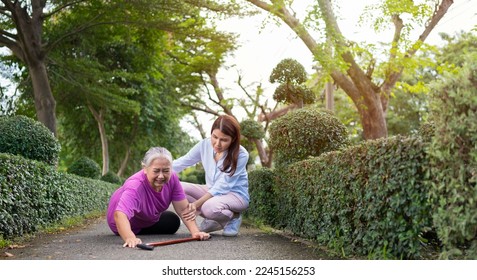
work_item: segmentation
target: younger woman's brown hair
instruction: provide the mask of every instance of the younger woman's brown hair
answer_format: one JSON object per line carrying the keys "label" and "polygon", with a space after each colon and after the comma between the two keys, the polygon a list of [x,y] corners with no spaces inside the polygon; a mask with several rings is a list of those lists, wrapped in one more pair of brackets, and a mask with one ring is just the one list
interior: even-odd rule
{"label": "younger woman's brown hair", "polygon": [[232,139],[231,143],[228,149],[227,155],[223,162],[222,171],[228,173],[232,176],[235,172],[237,167],[239,153],[240,147],[240,139],[241,137],[240,126],[237,120],[233,117],[229,115],[222,115],[217,118],[214,122],[211,129],[211,134],[215,129],[219,129],[223,133],[231,137]]}

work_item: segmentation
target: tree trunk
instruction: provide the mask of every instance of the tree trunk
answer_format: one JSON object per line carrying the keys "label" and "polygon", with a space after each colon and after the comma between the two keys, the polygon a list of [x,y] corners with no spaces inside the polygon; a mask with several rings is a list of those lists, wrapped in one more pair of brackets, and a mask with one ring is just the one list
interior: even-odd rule
{"label": "tree trunk", "polygon": [[56,103],[51,90],[47,73],[45,64],[43,62],[39,62],[34,65],[29,65],[29,72],[31,77],[34,97],[34,102],[36,111],[37,119],[42,123],[56,136],[57,131],[56,128]]}
{"label": "tree trunk", "polygon": [[363,135],[365,139],[376,139],[380,138],[387,137],[387,125],[384,113],[381,107],[381,102],[379,98],[376,98],[370,107],[363,107],[358,110],[360,117],[361,122],[363,129]]}
{"label": "tree trunk", "polygon": [[298,108],[296,104],[291,104],[283,108],[275,110],[267,114],[263,113],[259,114],[258,119],[259,122],[269,122],[279,117],[284,115],[290,111],[295,109]]}
{"label": "tree trunk", "polygon": [[128,145],[125,156],[117,173],[117,177],[118,176],[122,178],[123,176],[129,160],[131,151],[131,147],[129,146]]}
{"label": "tree trunk", "polygon": [[325,93],[326,109],[331,111],[334,112],[334,104],[333,89],[333,85],[331,82],[327,82],[325,86]]}
{"label": "tree trunk", "polygon": [[121,163],[121,165],[117,173],[118,176],[122,178],[125,172],[131,153],[131,147],[133,144],[135,140],[137,133],[138,128],[139,116],[135,114],[133,122],[133,129],[128,139],[129,139],[128,145],[126,149],[126,153]]}
{"label": "tree trunk", "polygon": [[271,154],[270,152],[270,157],[263,145],[262,141],[259,139],[249,139],[251,140],[255,143],[259,156],[261,162],[261,166],[270,168],[271,166]]}
{"label": "tree trunk", "polygon": [[347,76],[342,73],[335,71],[331,74],[333,78],[352,100],[358,111],[363,129],[364,138],[368,140],[387,137],[387,126],[379,92],[379,88],[375,88],[368,78],[364,78],[362,72],[355,66],[351,66]]}
{"label": "tree trunk", "polygon": [[109,170],[109,160],[108,141],[106,136],[106,132],[104,124],[103,110],[96,111],[93,107],[93,106],[88,104],[88,107],[97,122],[102,146],[102,162],[103,160],[102,169],[102,175],[104,176]]}
{"label": "tree trunk", "polygon": [[24,2],[28,1],[2,1],[4,5],[2,11],[2,15],[6,15],[9,13],[14,26],[10,28],[16,29],[16,36],[7,32],[2,32],[0,38],[1,46],[5,46],[9,48],[15,56],[23,62],[28,68],[32,83],[33,93],[37,119],[47,127],[55,136],[57,135],[56,126],[56,103],[52,93],[48,77],[45,61],[44,45],[42,41],[43,19],[43,9],[46,5],[46,1],[36,0],[31,0],[29,5]]}

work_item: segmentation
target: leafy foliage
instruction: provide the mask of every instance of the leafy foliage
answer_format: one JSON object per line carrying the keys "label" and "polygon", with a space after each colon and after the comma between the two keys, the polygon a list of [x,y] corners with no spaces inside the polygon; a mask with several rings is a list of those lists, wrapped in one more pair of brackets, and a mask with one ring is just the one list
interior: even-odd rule
{"label": "leafy foliage", "polygon": [[250,189],[258,199],[257,203],[252,203],[250,213],[278,228],[284,228],[298,235],[315,240],[344,255],[358,255],[376,259],[419,259],[424,250],[422,234],[432,229],[432,209],[428,198],[429,188],[426,183],[427,177],[425,168],[428,164],[424,143],[418,138],[405,138],[401,136],[367,142],[340,150],[324,153],[317,157],[297,162],[278,172],[272,174],[267,171],[259,170],[250,172]]}
{"label": "leafy foliage", "polygon": [[261,168],[249,172],[249,189],[251,200],[249,207],[246,212],[246,214],[267,224],[276,224],[275,215],[280,209],[276,203],[277,200],[274,193],[275,179],[275,175],[273,170],[268,168]]}
{"label": "leafy foliage", "polygon": [[111,194],[118,186],[104,182],[58,172],[56,168],[41,162],[28,160],[21,157],[4,154],[0,154],[0,236],[6,238],[15,237],[34,232],[41,228],[58,222],[66,218],[80,216],[99,211],[105,211]]}
{"label": "leafy foliage", "polygon": [[55,165],[57,164],[61,147],[58,141],[54,136],[43,124],[28,117],[20,115],[7,117],[0,117],[0,153],[7,153],[16,155],[20,155],[26,158],[45,162],[51,165]]}
{"label": "leafy foliage", "polygon": [[464,32],[458,33],[453,36],[446,34],[440,34],[442,39],[446,41],[446,43],[441,49],[438,57],[439,63],[444,63],[458,67],[462,67],[464,63],[466,63],[470,53],[471,54],[477,52],[477,35],[474,30],[474,32]]}
{"label": "leafy foliage", "polygon": [[179,174],[181,182],[182,181],[192,183],[205,185],[206,183],[205,176],[205,172],[203,168],[199,165],[194,167],[188,168]]}
{"label": "leafy foliage", "polygon": [[477,258],[477,121],[477,51],[466,56],[462,68],[455,74],[446,73],[434,86],[435,92],[435,98],[432,104],[432,117],[435,127],[435,134],[432,139],[429,149],[431,168],[432,200],[436,207],[434,214],[434,222],[445,248],[442,258],[468,258],[473,259]]}
{"label": "leafy foliage", "polygon": [[315,100],[314,92],[303,84],[307,81],[307,74],[304,67],[297,61],[293,59],[284,59],[273,69],[269,79],[272,84],[276,82],[280,83],[273,95],[273,99],[280,102],[303,105],[304,104],[312,104]]}
{"label": "leafy foliage", "polygon": [[241,134],[245,137],[253,139],[262,139],[265,137],[265,133],[262,125],[261,125],[256,121],[250,119],[246,119],[241,122],[240,125],[241,130]]}
{"label": "leafy foliage", "polygon": [[419,130],[417,135],[425,142],[431,142],[432,140],[432,138],[435,134],[435,126],[433,122],[425,122],[420,125]]}
{"label": "leafy foliage", "polygon": [[276,153],[276,164],[280,166],[305,159],[312,156],[318,156],[322,153],[340,149],[348,144],[347,133],[347,129],[332,113],[311,108],[304,108],[290,112],[274,121],[270,126],[270,146]]}
{"label": "leafy foliage", "polygon": [[[180,154],[189,147],[188,136],[180,130],[179,120],[184,113],[179,104],[179,94],[191,94],[186,88],[198,83],[197,78],[191,78],[190,72],[186,72],[168,57],[170,39],[165,31],[143,25],[125,26],[121,24],[111,26],[107,25],[98,26],[62,41],[58,48],[51,52],[50,59],[54,62],[50,65],[52,83],[57,90],[60,131],[60,138],[65,147],[62,157],[62,165],[67,166],[81,155],[85,155],[98,162],[102,162],[102,148],[97,120],[92,116],[91,109],[98,111],[103,121],[109,151],[124,151],[109,154],[110,170],[120,170],[124,161],[131,162],[124,165],[121,175],[134,173],[145,151],[158,143],[169,148],[174,154]],[[62,16],[60,21],[47,26],[52,36],[60,36],[70,24],[74,25],[78,21],[84,21],[88,14],[75,13]]]}
{"label": "leafy foliage", "polygon": [[88,178],[96,179],[100,179],[101,175],[101,170],[99,164],[97,163],[93,160],[85,156],[83,156],[76,161],[68,168],[67,172],[69,173]]}
{"label": "leafy foliage", "polygon": [[279,82],[277,83],[286,83],[301,84],[305,83],[307,79],[307,75],[304,67],[299,62],[294,59],[288,58],[289,59],[284,59],[273,69],[269,79],[271,83]]}
{"label": "leafy foliage", "polygon": [[[38,30],[43,30],[41,39],[49,80],[56,103],[56,109],[59,125],[58,136],[63,147],[60,166],[64,170],[77,157],[85,155],[99,162],[105,162],[108,158],[102,159],[102,148],[98,131],[98,124],[91,111],[95,110],[101,116],[104,126],[101,136],[108,141],[108,150],[120,152],[109,154],[110,169],[118,170],[126,174],[134,172],[144,153],[148,148],[159,143],[175,154],[183,154],[191,145],[190,137],[181,130],[179,121],[186,112],[179,101],[196,94],[202,82],[199,76],[192,69],[198,64],[219,68],[224,57],[222,52],[211,52],[210,48],[227,49],[234,46],[231,35],[218,31],[207,22],[209,9],[220,15],[245,13],[234,3],[225,2],[183,1],[178,2],[170,0],[158,1],[145,0],[135,1],[68,1],[44,1],[48,10],[54,12],[54,16],[39,16],[44,20]],[[8,110],[36,115],[28,67],[24,67],[21,58],[1,55],[2,62],[9,66],[19,87],[15,100]],[[1,20],[7,31],[14,27],[14,21],[7,16]],[[21,2],[27,11],[32,11],[31,3]],[[193,50],[203,50],[200,54]]]}
{"label": "leafy foliage", "polygon": [[113,172],[112,171],[108,171],[105,175],[101,176],[101,180],[107,182],[118,185],[121,185],[123,182],[123,180],[117,175]]}
{"label": "leafy foliage", "polygon": [[[411,75],[403,75],[403,82],[398,84],[394,91],[395,93],[393,97],[389,101],[389,105],[387,115],[386,117],[389,135],[411,135],[416,134],[419,130],[420,125],[428,114],[429,90],[424,84],[430,83],[436,77],[432,77],[429,75],[423,75],[417,71]],[[420,87],[419,90],[415,88]],[[409,87],[415,87],[412,89]]]}

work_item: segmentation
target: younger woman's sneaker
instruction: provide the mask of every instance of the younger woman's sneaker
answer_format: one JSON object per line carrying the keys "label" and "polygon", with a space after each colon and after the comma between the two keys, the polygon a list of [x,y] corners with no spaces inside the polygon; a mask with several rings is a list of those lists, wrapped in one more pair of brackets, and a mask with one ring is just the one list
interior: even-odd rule
{"label": "younger woman's sneaker", "polygon": [[205,232],[207,233],[220,230],[222,229],[222,227],[219,223],[214,220],[206,219],[204,219],[201,224],[200,223],[199,229],[201,232]]}
{"label": "younger woman's sneaker", "polygon": [[228,222],[224,228],[223,235],[224,236],[230,237],[234,237],[238,235],[240,226],[242,221],[242,217],[241,215],[237,218],[235,218]]}

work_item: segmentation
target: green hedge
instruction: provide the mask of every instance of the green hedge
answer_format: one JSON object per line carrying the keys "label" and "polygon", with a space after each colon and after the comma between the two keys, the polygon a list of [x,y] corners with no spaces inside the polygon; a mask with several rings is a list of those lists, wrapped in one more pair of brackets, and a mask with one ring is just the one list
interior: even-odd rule
{"label": "green hedge", "polygon": [[45,162],[51,165],[56,165],[58,161],[61,147],[58,141],[51,132],[41,123],[26,116],[18,115],[17,116],[5,117],[0,117],[0,153],[7,153],[16,155],[20,155],[26,158]]}
{"label": "green hedge", "polygon": [[[422,233],[432,228],[432,209],[428,199],[429,190],[427,186],[424,167],[428,165],[423,142],[417,138],[394,137],[393,138],[371,141],[339,151],[333,151],[311,159],[295,163],[282,172],[276,172],[273,190],[269,196],[274,197],[277,211],[268,213],[273,216],[263,220],[273,221],[272,226],[286,229],[298,235],[315,240],[342,254],[360,255],[378,259],[419,259],[422,252]],[[270,187],[268,181],[253,179],[260,176],[263,171],[252,171],[250,175],[250,190],[263,189],[265,195]],[[255,213],[261,206],[260,202],[251,205],[250,213]]]}
{"label": "green hedge", "polygon": [[248,177],[249,181],[249,194],[251,198],[250,205],[245,215],[251,216],[255,219],[257,219],[267,224],[274,224],[277,222],[274,220],[275,214],[279,210],[276,205],[276,197],[274,193],[275,175],[271,169],[267,168],[262,168],[250,172]]}
{"label": "green hedge", "polygon": [[434,87],[434,95],[431,112],[436,132],[433,137],[429,149],[429,153],[432,178],[432,199],[436,207],[434,214],[434,222],[438,230],[438,235],[444,245],[442,258],[477,259],[477,53],[468,55],[465,65],[455,74],[445,74]]}
{"label": "green hedge", "polygon": [[42,162],[28,160],[22,157],[0,153],[0,235],[4,238],[10,238],[37,231],[44,226],[55,223],[69,217],[81,216],[96,211],[105,211],[111,194],[118,187],[116,185],[101,181],[58,172],[55,168]]}
{"label": "green hedge", "polygon": [[186,182],[205,185],[206,184],[205,177],[205,171],[201,168],[197,167],[193,167],[185,170],[185,172],[181,172],[180,176],[180,180]]}

